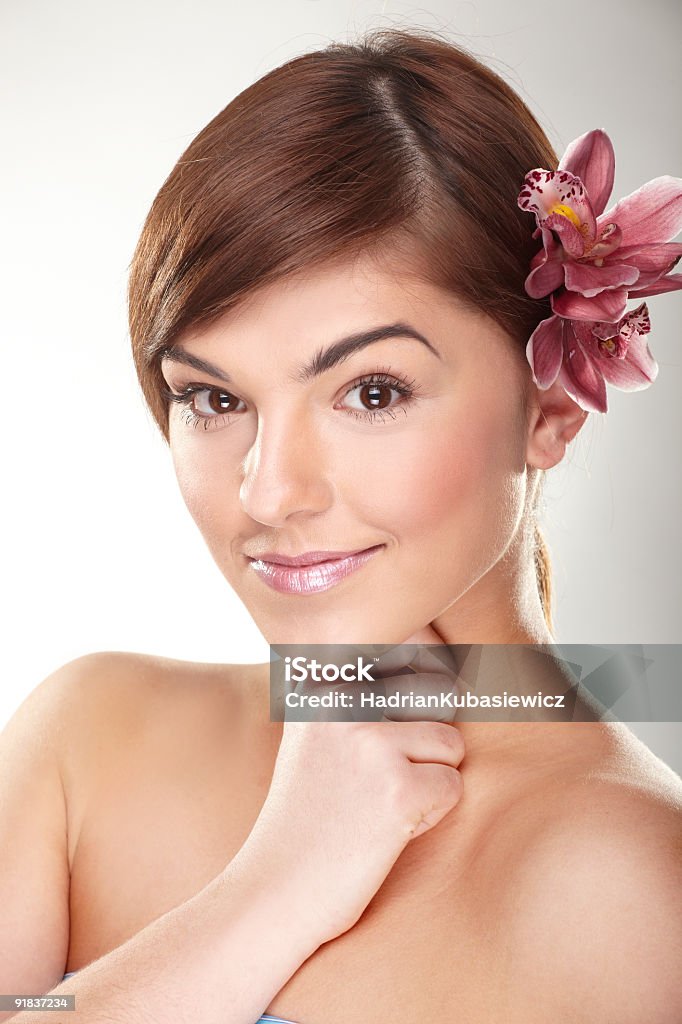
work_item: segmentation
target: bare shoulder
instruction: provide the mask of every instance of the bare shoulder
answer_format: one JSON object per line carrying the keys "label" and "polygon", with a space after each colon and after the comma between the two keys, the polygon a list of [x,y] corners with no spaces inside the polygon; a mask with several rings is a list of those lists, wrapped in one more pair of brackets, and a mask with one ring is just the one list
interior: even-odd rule
{"label": "bare shoulder", "polygon": [[193,696],[218,687],[235,695],[239,693],[239,683],[244,671],[254,666],[196,662],[137,652],[117,651],[99,651],[82,655],[61,666],[41,683],[39,689],[59,689],[65,699],[70,692],[74,702],[74,711],[83,708],[89,712],[98,707],[110,711],[160,696],[164,698],[179,696],[191,689]]}
{"label": "bare shoulder", "polygon": [[189,759],[197,749],[206,752],[229,747],[234,723],[240,719],[249,689],[243,685],[242,666],[191,662],[149,654],[123,651],[100,651],[82,655],[60,667],[37,688],[30,700],[43,705],[42,722],[49,724],[65,795],[68,833],[68,863],[72,867],[86,822],[93,822],[103,810],[102,793],[134,789],[136,779],[154,777],[177,761],[179,749]]}
{"label": "bare shoulder", "polygon": [[[557,1024],[581,1019],[670,1024],[682,1019],[682,992],[679,985],[679,959],[682,948],[682,780],[623,727],[619,727],[601,758],[536,796],[545,809],[516,863],[509,865],[509,882],[500,908],[501,954],[516,993],[516,1002],[526,1024],[551,1018]],[[533,991],[532,1006],[523,992]]]}
{"label": "bare shoulder", "polygon": [[[57,710],[65,737],[74,742],[78,733],[83,741],[91,734],[100,745],[107,735],[116,735],[123,727],[127,732],[156,724],[163,728],[171,720],[190,714],[209,714],[217,701],[229,707],[243,699],[245,688],[241,683],[250,666],[195,662],[136,652],[118,651],[100,651],[85,654],[62,666],[40,685]],[[64,746],[74,749],[71,743]]]}
{"label": "bare shoulder", "polygon": [[211,734],[211,724],[219,720],[222,726],[237,715],[244,690],[239,684],[241,666],[191,662],[144,653],[120,651],[99,651],[82,655],[61,666],[41,683],[30,696],[30,702],[44,707],[44,719],[51,722],[66,792],[74,806],[84,786],[111,763],[119,763],[121,755],[143,744],[150,748],[156,740],[172,742],[183,729]]}

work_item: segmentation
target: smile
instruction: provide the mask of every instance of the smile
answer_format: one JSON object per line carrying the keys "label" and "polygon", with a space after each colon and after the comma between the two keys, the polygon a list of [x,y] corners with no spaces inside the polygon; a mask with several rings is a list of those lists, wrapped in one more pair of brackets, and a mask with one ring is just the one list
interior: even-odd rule
{"label": "smile", "polygon": [[340,559],[325,561],[310,566],[287,566],[258,559],[250,561],[250,566],[268,586],[277,591],[290,594],[301,594],[305,595],[324,591],[331,588],[370,560],[384,545],[380,544]]}

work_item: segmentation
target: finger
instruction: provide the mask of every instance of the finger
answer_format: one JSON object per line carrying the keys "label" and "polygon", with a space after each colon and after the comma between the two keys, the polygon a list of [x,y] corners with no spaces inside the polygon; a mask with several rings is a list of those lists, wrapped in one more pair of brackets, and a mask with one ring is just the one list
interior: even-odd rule
{"label": "finger", "polygon": [[431,648],[419,646],[415,644],[404,644],[396,647],[384,654],[380,655],[374,667],[373,674],[377,679],[385,679],[389,676],[400,673],[405,674],[409,668],[416,672],[442,672],[450,675],[455,679],[458,674],[458,666],[452,653],[446,645],[438,645]]}
{"label": "finger", "polygon": [[[442,722],[413,723],[394,723],[404,736],[402,749],[410,761],[415,764],[424,763],[443,764],[453,767],[459,767],[465,756],[466,750],[461,731],[454,725]],[[414,731],[421,728],[420,732]]]}
{"label": "finger", "polygon": [[411,838],[414,839],[439,823],[460,801],[463,790],[463,781],[461,773],[455,768],[432,764],[423,764],[413,769],[418,775],[420,785],[428,795],[428,799],[425,803],[421,812],[419,820],[415,821],[411,830]]}
{"label": "finger", "polygon": [[422,720],[427,721],[453,721],[457,714],[457,707],[454,699],[459,692],[455,678],[442,672],[416,673],[409,675],[393,676],[381,681],[381,687],[376,689],[373,696],[374,705],[382,710],[382,717],[389,720],[408,721]]}
{"label": "finger", "polygon": [[431,624],[427,624],[405,639],[405,643],[428,644],[443,644],[444,642],[442,638],[434,629]]}
{"label": "finger", "polygon": [[428,644],[444,646],[443,640],[429,624],[414,632],[400,644],[388,645],[375,644],[367,646],[373,656],[379,658],[379,664],[382,671],[396,671],[408,665],[419,651],[421,645]]}
{"label": "finger", "polygon": [[377,664],[377,674],[382,676],[411,666],[415,671],[442,671],[444,665],[456,673],[458,666],[450,648],[430,623],[413,633],[402,643],[391,648],[375,644],[371,652],[380,659]]}
{"label": "finger", "polygon": [[410,667],[416,672],[430,672],[443,673],[454,678],[458,676],[458,669],[457,662],[447,645],[436,645],[438,646],[419,647],[410,663]]}

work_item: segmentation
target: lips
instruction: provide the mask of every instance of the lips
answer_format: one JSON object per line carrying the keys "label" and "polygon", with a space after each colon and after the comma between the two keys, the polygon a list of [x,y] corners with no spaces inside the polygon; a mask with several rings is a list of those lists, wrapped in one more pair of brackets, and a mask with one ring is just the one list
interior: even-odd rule
{"label": "lips", "polygon": [[328,590],[359,569],[376,555],[385,546],[381,544],[354,552],[309,552],[297,557],[303,559],[323,555],[335,555],[333,559],[326,558],[313,563],[283,564],[270,561],[269,558],[283,558],[279,554],[268,553],[268,561],[264,556],[259,559],[252,558],[249,562],[250,569],[269,587],[279,592],[294,595],[310,595]]}
{"label": "lips", "polygon": [[296,556],[287,556],[274,552],[266,552],[259,556],[246,556],[256,560],[275,565],[290,566],[310,566],[332,561],[339,561],[382,545],[375,545],[371,548],[365,548],[342,551],[319,550],[306,552]]}

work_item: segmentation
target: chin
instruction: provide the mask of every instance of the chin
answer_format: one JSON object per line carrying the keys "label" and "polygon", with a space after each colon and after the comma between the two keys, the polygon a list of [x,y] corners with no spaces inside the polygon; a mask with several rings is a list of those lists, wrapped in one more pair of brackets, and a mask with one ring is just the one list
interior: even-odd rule
{"label": "chin", "polygon": [[270,645],[287,644],[355,644],[359,645],[374,644],[398,645],[424,624],[414,625],[414,613],[407,622],[396,608],[392,616],[387,608],[381,616],[364,615],[362,609],[354,601],[354,607],[345,614],[341,611],[315,615],[300,612],[277,620],[273,615],[265,618],[254,615],[254,620],[264,638]]}

